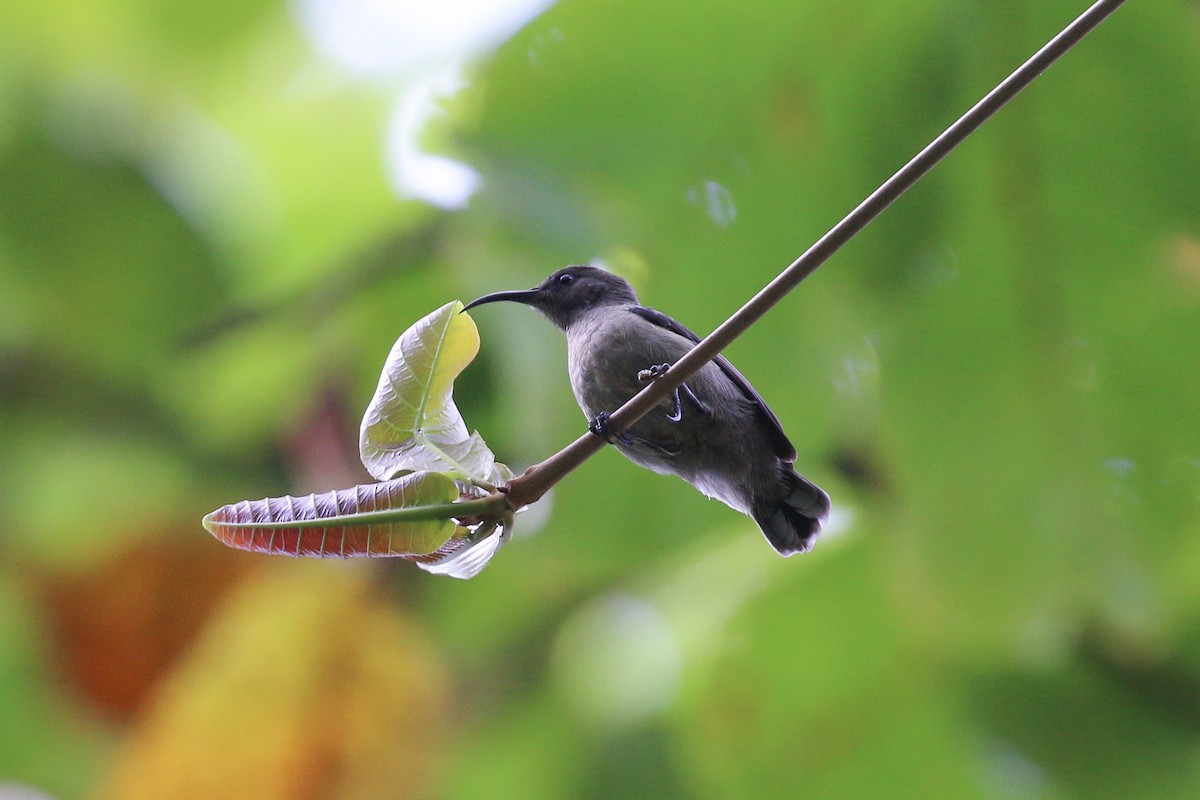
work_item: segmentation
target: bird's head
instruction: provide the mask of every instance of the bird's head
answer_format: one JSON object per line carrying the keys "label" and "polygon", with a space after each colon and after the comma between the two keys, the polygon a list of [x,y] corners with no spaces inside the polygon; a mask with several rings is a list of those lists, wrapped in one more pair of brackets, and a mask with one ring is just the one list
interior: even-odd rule
{"label": "bird's head", "polygon": [[519,302],[535,308],[561,329],[565,330],[588,311],[603,306],[632,304],[637,302],[637,297],[629,283],[618,276],[597,267],[574,265],[558,270],[532,289],[496,292],[476,299],[465,306],[463,311],[487,303],[501,301]]}

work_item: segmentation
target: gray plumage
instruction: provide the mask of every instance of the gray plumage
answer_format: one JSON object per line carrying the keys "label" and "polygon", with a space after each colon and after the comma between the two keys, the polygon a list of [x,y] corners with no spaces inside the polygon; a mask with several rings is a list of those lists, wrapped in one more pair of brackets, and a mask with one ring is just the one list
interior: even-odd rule
{"label": "gray plumage", "polygon": [[[681,388],[612,443],[634,463],[660,473],[678,475],[705,494],[753,518],[774,548],[785,556],[810,549],[830,508],[829,496],[791,468],[797,454],[774,414],[746,379],[721,355],[690,377]],[[675,363],[700,340],[693,332],[663,313],[640,305],[632,288],[624,279],[596,267],[569,266],[554,273],[532,290],[491,293],[472,302],[466,308],[497,301],[515,301],[534,307],[567,334],[568,368],[572,390],[593,431],[604,436],[607,416],[647,385],[645,370]]]}

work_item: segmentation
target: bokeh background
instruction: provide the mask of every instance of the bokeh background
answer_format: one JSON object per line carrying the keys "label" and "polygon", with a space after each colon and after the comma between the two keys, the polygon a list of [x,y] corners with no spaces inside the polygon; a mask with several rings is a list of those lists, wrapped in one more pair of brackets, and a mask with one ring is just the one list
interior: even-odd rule
{"label": "bokeh background", "polygon": [[[603,451],[521,518],[516,538],[471,582],[426,575],[408,562],[307,562],[227,551],[199,527],[204,512],[239,499],[340,488],[370,480],[356,458],[356,427],[393,339],[413,321],[449,300],[531,285],[563,263],[597,261],[631,279],[645,301],[707,333],[1084,6],[1067,0],[739,3],[551,0],[218,0],[198,4],[123,0],[3,0],[0,10],[0,796],[7,798],[770,798],[775,797],[1196,798],[1200,788],[1200,8],[1182,0],[1131,2],[729,349],[777,412],[801,452],[798,467],[829,490],[838,510],[814,553],[779,560],[745,517]],[[483,349],[455,390],[465,417],[516,470],[547,456],[585,429],[568,390],[562,336],[526,308],[491,305],[477,313]]]}

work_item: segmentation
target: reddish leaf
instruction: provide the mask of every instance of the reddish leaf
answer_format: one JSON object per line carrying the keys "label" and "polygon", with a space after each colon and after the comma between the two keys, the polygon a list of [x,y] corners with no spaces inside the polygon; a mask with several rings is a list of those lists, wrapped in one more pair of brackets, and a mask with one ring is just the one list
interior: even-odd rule
{"label": "reddish leaf", "polygon": [[443,473],[417,472],[388,481],[302,497],[285,496],[225,505],[205,517],[202,524],[219,540],[230,547],[264,553],[323,558],[425,556],[439,551],[453,538],[467,533],[454,522],[454,516],[468,516],[466,504],[454,503],[460,492],[453,480]]}

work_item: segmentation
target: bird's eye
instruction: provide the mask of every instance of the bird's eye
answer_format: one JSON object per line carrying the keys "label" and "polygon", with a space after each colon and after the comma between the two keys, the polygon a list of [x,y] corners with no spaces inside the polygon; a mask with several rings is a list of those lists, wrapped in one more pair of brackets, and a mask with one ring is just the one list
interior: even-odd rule
{"label": "bird's eye", "polygon": [[576,279],[575,275],[568,273],[564,273],[557,278],[558,285],[565,286],[572,284]]}

